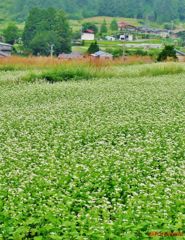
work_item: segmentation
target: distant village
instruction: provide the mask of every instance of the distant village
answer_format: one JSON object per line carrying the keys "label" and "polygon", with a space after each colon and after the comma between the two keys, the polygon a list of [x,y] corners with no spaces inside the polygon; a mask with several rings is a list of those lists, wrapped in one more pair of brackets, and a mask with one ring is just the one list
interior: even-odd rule
{"label": "distant village", "polygon": [[[97,41],[101,43],[101,41],[105,41],[114,43],[118,41],[117,46],[126,48],[130,49],[131,48],[139,48],[144,50],[151,49],[162,49],[162,43],[149,43],[145,43],[143,38],[139,36],[144,35],[149,36],[154,39],[157,37],[163,39],[172,38],[170,39],[175,39],[178,37],[177,34],[178,32],[174,30],[160,29],[156,29],[148,27],[142,26],[135,26],[129,23],[123,21],[118,23],[118,29],[117,34],[111,35],[106,35],[101,39],[97,39],[95,32],[91,29],[87,29],[81,32],[80,39],[73,41],[77,41],[79,45],[83,44],[85,42],[92,42]],[[77,51],[73,51],[70,53],[62,53],[58,55],[58,59],[68,60],[73,59],[81,59],[87,57],[87,54],[82,53]],[[114,57],[112,53],[101,50],[95,52],[88,55],[88,57],[94,58],[105,59],[113,59]],[[0,42],[0,57],[7,57],[11,56],[12,52],[12,45],[6,43]],[[185,53],[176,49],[177,58],[178,56],[179,61],[185,61]]]}

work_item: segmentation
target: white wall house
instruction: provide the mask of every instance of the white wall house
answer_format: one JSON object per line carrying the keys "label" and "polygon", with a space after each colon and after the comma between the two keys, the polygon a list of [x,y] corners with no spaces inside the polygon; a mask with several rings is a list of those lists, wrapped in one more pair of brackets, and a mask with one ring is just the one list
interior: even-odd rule
{"label": "white wall house", "polygon": [[123,34],[125,35],[120,35],[120,36],[119,40],[122,41],[133,41],[133,35],[129,34]]}
{"label": "white wall house", "polygon": [[115,41],[117,39],[113,36],[107,36],[104,38],[108,41]]}
{"label": "white wall house", "polygon": [[81,39],[82,40],[88,40],[86,41],[90,40],[88,41],[94,41],[95,39],[95,34],[93,33],[84,32],[83,34],[82,32]]}

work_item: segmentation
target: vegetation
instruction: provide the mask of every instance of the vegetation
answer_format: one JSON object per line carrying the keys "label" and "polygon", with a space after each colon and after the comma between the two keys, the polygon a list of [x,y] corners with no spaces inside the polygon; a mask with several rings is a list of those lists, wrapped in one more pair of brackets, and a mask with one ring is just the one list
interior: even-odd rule
{"label": "vegetation", "polygon": [[130,17],[134,18],[151,20],[161,22],[168,22],[172,20],[185,20],[185,0],[148,0],[150,1],[143,0],[137,1],[139,0],[121,0],[109,0],[108,5],[106,0],[93,0],[95,1],[87,0],[71,0],[73,1],[59,0],[55,1],[51,0],[46,1],[44,0],[8,0],[8,1],[0,3],[0,16],[12,15],[17,21],[21,21],[25,20],[28,15],[30,10],[35,7],[44,8],[53,7],[57,9],[62,9],[68,13],[70,17],[78,19],[86,17],[101,15],[102,16],[117,16]]}
{"label": "vegetation", "polygon": [[169,58],[172,58],[172,60],[176,60],[177,59],[176,54],[176,52],[174,46],[170,45],[171,46],[165,46],[165,47],[159,55],[157,59],[159,61],[165,61]]}
{"label": "vegetation", "polygon": [[6,29],[4,29],[3,35],[5,39],[6,43],[12,44],[13,45],[19,37],[19,30],[15,23],[12,23],[8,25]]}
{"label": "vegetation", "polygon": [[[32,239],[36,240],[69,239],[150,239],[149,234],[154,231],[162,233],[167,232],[178,232],[182,233],[185,228],[184,221],[184,154],[185,144],[184,140],[185,130],[184,126],[185,80],[184,64],[172,63],[158,63],[158,64],[131,66],[110,66],[94,64],[94,68],[105,69],[112,77],[102,74],[97,80],[76,82],[72,81],[53,84],[37,80],[34,84],[21,79],[31,72],[25,64],[23,70],[7,71],[2,70],[0,76],[1,101],[0,146],[0,238],[4,240],[11,239],[15,240]],[[34,59],[24,59],[33,67],[32,71],[39,75],[42,70],[32,64]],[[43,64],[43,71],[47,66],[43,58],[39,66]],[[9,61],[5,59],[0,61]]]}
{"label": "vegetation", "polygon": [[98,34],[98,27],[96,26],[97,25],[91,22],[86,22],[82,24],[82,31],[91,30],[96,34],[97,32]]}
{"label": "vegetation", "polygon": [[102,24],[100,29],[100,33],[101,35],[105,35],[108,31],[106,20],[104,18],[104,20]]}
{"label": "vegetation", "polygon": [[110,26],[111,31],[115,32],[113,31],[118,31],[118,24],[116,20],[117,19],[113,19],[110,25]]}
{"label": "vegetation", "polygon": [[54,48],[56,55],[63,52],[71,52],[71,32],[68,21],[63,11],[59,11],[51,8],[45,10],[36,8],[31,11],[29,16],[26,22],[25,27],[23,34],[23,40],[24,46],[32,51],[33,54],[38,55],[36,54],[45,55],[49,55],[52,45]]}
{"label": "vegetation", "polygon": [[92,54],[100,50],[99,46],[97,42],[97,41],[93,42],[92,42],[89,47],[87,51],[89,53],[87,54]]}

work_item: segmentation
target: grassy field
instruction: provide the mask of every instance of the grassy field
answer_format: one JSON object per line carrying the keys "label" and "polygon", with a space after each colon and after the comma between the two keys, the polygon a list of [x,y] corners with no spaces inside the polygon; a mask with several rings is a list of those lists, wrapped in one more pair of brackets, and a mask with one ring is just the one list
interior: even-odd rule
{"label": "grassy field", "polygon": [[[113,65],[103,63],[87,65],[71,63],[62,67],[54,63],[49,65],[49,70],[46,70],[47,61],[42,64],[29,59],[24,67],[20,65],[7,69],[8,63],[0,63],[0,173],[0,240],[6,240],[11,239],[15,240],[32,239],[36,240],[69,239],[87,240],[112,239],[150,239],[149,234],[154,231],[161,233],[168,232],[182,233],[185,229],[184,181],[185,117],[184,107],[185,103],[185,68],[183,64],[174,63],[133,65],[125,66],[120,63]],[[43,79],[43,73],[47,74],[54,70],[52,66],[58,69],[62,81],[64,69],[76,76],[79,66],[89,71],[90,76],[87,80],[82,74],[80,79],[71,78],[72,81],[59,82],[52,84]],[[37,76],[34,83],[27,81],[30,71]],[[178,237],[165,237],[165,239],[178,239]],[[158,236],[154,239],[164,239]]]}

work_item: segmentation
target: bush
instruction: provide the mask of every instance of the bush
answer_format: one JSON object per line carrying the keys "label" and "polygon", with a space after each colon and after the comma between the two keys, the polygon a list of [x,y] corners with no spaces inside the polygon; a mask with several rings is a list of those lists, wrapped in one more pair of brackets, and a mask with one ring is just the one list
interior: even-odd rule
{"label": "bush", "polygon": [[87,64],[81,64],[77,63],[79,64],[74,64],[68,65],[66,64],[62,66],[53,68],[46,71],[35,73],[30,73],[22,80],[29,82],[34,82],[38,80],[45,80],[51,83],[66,81],[73,80],[75,81],[80,80],[87,80],[97,78],[106,77],[110,77],[110,73],[107,71],[106,67],[100,67]]}
{"label": "bush", "polygon": [[165,46],[165,47],[159,55],[157,59],[157,61],[165,61],[169,58],[173,58],[171,59],[175,60],[177,59],[176,52],[174,46],[170,45],[169,46]]}
{"label": "bush", "polygon": [[100,50],[99,45],[98,46],[97,41],[96,41],[92,43],[91,44],[88,49],[88,51],[87,49],[88,54],[92,54]]}
{"label": "bush", "polygon": [[112,49],[110,48],[105,50],[107,51],[107,52],[112,54],[114,58],[123,56],[123,48],[116,48]]}
{"label": "bush", "polygon": [[139,49],[135,51],[135,54],[138,56],[147,56],[148,54],[148,52],[141,49]]}

